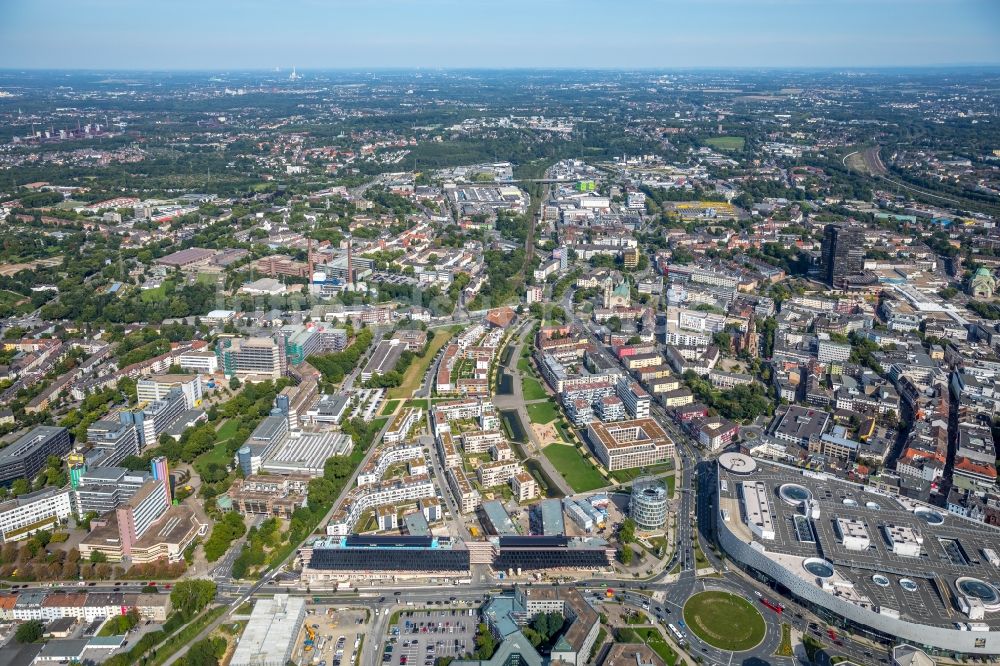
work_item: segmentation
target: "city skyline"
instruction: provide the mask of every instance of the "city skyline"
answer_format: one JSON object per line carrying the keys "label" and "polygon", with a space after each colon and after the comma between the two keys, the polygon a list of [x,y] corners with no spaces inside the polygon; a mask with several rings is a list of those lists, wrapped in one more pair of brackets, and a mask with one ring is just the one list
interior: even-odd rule
{"label": "city skyline", "polygon": [[402,68],[663,68],[855,68],[1000,65],[1000,43],[995,34],[1000,22],[1000,5],[986,0],[892,0],[815,2],[811,0],[714,0],[696,3],[688,0],[634,1],[610,11],[601,3],[554,0],[538,3],[515,0],[499,11],[497,5],[460,5],[452,0],[364,2],[301,0],[278,4],[266,1],[199,3],[185,0],[165,6],[107,0],[22,2],[17,0],[0,9],[0,60],[7,69],[209,70]]}

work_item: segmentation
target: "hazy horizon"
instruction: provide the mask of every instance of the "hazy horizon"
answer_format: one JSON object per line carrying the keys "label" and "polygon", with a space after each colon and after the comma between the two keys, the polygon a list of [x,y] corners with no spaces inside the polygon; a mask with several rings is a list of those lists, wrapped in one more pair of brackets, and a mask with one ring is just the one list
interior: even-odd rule
{"label": "hazy horizon", "polygon": [[202,68],[188,67],[12,67],[0,66],[0,72],[11,73],[23,72],[42,73],[109,74],[118,73],[141,74],[145,73],[206,74],[288,74],[295,70],[299,75],[335,73],[398,72],[574,72],[597,71],[604,72],[723,73],[772,72],[777,73],[816,72],[833,73],[840,72],[919,72],[977,70],[1000,70],[1000,62],[992,63],[957,63],[869,66],[741,66],[637,67],[615,66],[521,66],[501,67],[487,66],[469,67],[447,66],[369,66],[333,67],[288,65],[268,68],[264,67],[206,67]]}
{"label": "hazy horizon", "polygon": [[1000,3],[990,0],[630,0],[612,5],[591,0],[511,0],[503,5],[447,0],[289,0],[281,3],[265,0],[180,1],[146,3],[123,0],[9,0],[0,7],[0,67],[12,70],[179,71],[256,71],[291,70],[424,69],[871,69],[1000,66]]}

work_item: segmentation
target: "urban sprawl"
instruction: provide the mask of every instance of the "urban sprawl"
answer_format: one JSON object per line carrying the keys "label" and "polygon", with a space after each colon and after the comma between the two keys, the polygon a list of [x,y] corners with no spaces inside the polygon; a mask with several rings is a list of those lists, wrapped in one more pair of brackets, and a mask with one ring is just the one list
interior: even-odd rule
{"label": "urban sprawl", "polygon": [[122,80],[93,75],[0,72],[0,664],[431,666],[878,663],[915,665],[987,662],[1000,656],[1000,292],[1000,136],[995,73],[891,73],[450,72],[308,73],[136,75]]}

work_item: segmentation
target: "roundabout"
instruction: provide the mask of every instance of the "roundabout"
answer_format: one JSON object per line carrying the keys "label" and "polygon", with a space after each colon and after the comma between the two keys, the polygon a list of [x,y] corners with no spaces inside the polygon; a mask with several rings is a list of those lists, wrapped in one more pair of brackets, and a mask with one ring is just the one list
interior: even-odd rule
{"label": "roundabout", "polygon": [[754,605],[739,595],[720,591],[705,591],[690,596],[683,608],[683,617],[688,629],[704,642],[719,649],[735,652],[747,651],[754,648],[764,640],[766,632],[766,624],[764,618]]}

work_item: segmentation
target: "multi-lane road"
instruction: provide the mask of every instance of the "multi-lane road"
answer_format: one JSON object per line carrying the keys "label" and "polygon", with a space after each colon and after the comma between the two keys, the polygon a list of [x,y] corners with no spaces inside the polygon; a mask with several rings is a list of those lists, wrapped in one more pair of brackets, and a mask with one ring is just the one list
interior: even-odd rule
{"label": "multi-lane road", "polygon": [[[613,600],[640,608],[665,625],[681,620],[683,604],[691,595],[708,588],[736,593],[760,608],[768,626],[764,641],[752,650],[735,654],[714,648],[686,631],[690,651],[704,662],[716,664],[748,663],[792,664],[792,658],[774,656],[781,639],[781,624],[786,623],[803,633],[810,632],[810,621],[826,626],[806,610],[786,600],[787,609],[781,617],[757,603],[759,594],[775,594],[743,572],[733,570],[714,554],[711,545],[714,541],[714,493],[705,490],[714,486],[714,462],[703,456],[692,440],[675,426],[662,406],[654,402],[651,412],[667,429],[677,444],[676,495],[673,508],[677,517],[674,553],[659,572],[643,580],[605,577],[592,577],[568,583],[593,592],[592,598],[600,599],[608,586],[618,591]],[[283,581],[282,565],[269,571],[261,580],[253,584],[234,582],[230,577],[232,562],[239,548],[234,548],[213,572],[218,586],[218,599],[231,609],[218,622],[226,620],[242,603],[256,595],[271,595],[279,592],[319,597],[323,604],[370,608],[373,622],[363,649],[362,664],[377,664],[381,645],[393,610],[432,605],[478,605],[499,587],[488,570],[474,571],[471,584],[457,585],[398,584],[387,590],[383,584],[367,588],[362,584],[350,593],[321,592],[298,589],[293,580]],[[433,471],[455,533],[466,539],[471,538],[443,475],[443,468],[431,437],[422,440],[430,451]],[[886,650],[874,651],[871,646],[842,637],[843,644],[832,649],[832,653],[849,657],[860,663],[874,663],[886,657]],[[429,366],[423,382],[414,397],[430,399],[441,358],[440,352]],[[79,588],[89,592],[140,591],[142,583],[107,583]],[[698,577],[694,543],[697,539],[710,566],[719,574]],[[582,330],[590,330],[574,313],[571,291],[565,296],[564,309]],[[353,475],[334,507],[338,505],[354,485]],[[21,589],[50,589],[54,584],[29,585]],[[367,463],[378,447],[371,446],[360,468]],[[54,586],[76,587],[75,580]],[[518,335],[516,352],[522,343]],[[512,354],[513,364],[520,354]],[[207,635],[214,625],[198,637]]]}

